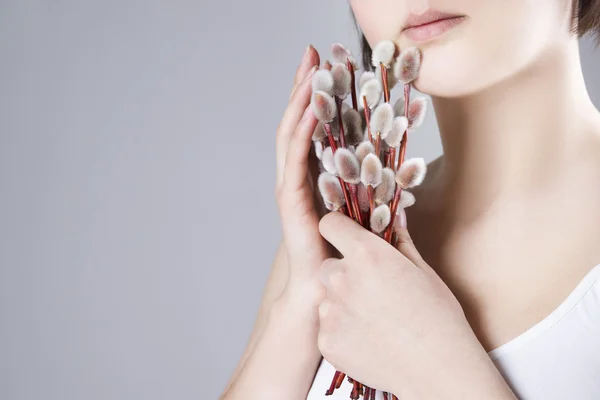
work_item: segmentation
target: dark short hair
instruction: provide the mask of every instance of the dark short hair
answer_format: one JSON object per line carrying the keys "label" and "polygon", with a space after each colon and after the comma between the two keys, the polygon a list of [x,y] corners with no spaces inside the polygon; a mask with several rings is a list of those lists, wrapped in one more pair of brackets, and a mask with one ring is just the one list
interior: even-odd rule
{"label": "dark short hair", "polygon": [[579,0],[574,2],[574,8],[577,4],[579,9],[574,11],[573,20],[573,33],[577,33],[579,38],[589,33],[595,37],[597,45],[600,43],[600,0]]}
{"label": "dark short hair", "polygon": [[[597,46],[600,45],[600,0],[573,0],[573,19],[571,32],[580,38],[588,34],[594,37]],[[359,33],[361,37],[362,60],[365,70],[372,70],[373,68],[371,64],[372,50],[368,42],[363,34]],[[354,19],[355,24],[360,33],[358,25]]]}

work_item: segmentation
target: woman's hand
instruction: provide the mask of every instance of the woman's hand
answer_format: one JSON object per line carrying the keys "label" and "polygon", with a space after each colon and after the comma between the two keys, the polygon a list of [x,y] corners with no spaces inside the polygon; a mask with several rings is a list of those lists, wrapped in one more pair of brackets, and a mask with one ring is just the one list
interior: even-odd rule
{"label": "woman's hand", "polygon": [[311,174],[317,167],[316,157],[310,161],[309,156],[312,143],[312,138],[317,122],[310,108],[310,99],[312,91],[311,78],[319,64],[319,55],[311,45],[305,54],[302,62],[297,71],[289,103],[277,131],[276,145],[277,163],[276,197],[279,209],[289,269],[288,280],[282,296],[289,303],[314,309],[316,322],[316,308],[322,294],[322,287],[319,282],[317,272],[321,264],[329,255],[328,246],[319,233],[319,214],[315,204],[315,196]]}
{"label": "woman's hand", "polygon": [[394,248],[382,239],[363,228],[340,212],[326,215],[321,221],[319,227],[322,234],[343,255],[343,259],[328,258],[323,264],[320,275],[327,292],[319,308],[320,329],[318,343],[321,353],[334,367],[368,386],[393,393],[403,400],[422,399],[511,399],[515,398],[475,336],[458,301],[446,285],[421,257],[414,246],[406,229],[396,222],[399,239],[398,248]]}

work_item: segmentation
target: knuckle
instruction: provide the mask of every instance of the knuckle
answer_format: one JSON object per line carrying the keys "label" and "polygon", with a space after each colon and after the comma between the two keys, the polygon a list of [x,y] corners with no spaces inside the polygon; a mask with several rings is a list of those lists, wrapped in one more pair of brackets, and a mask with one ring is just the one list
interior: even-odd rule
{"label": "knuckle", "polygon": [[347,269],[341,260],[334,258],[328,258],[321,265],[321,270],[320,272],[322,281],[328,290],[339,295],[344,293],[348,285]]}
{"label": "knuckle", "polygon": [[331,360],[335,358],[335,341],[330,333],[320,330],[318,336],[318,347],[321,353],[327,360],[331,362]]}
{"label": "knuckle", "polygon": [[332,270],[329,277],[329,281],[330,289],[334,292],[339,295],[345,293],[347,286],[347,278],[345,269],[339,267]]}
{"label": "knuckle", "polygon": [[319,305],[318,309],[319,319],[322,321],[326,319],[328,315],[331,308],[331,302],[328,298],[324,298]]}
{"label": "knuckle", "polygon": [[316,303],[312,303],[315,304],[319,304],[324,301],[327,297],[327,293],[326,290],[324,286],[320,284],[315,284],[312,292],[314,297],[313,297]]}
{"label": "knuckle", "polygon": [[372,250],[367,244],[361,242],[357,242],[359,243],[356,243],[354,249],[356,257],[360,259],[360,260],[364,260],[375,261],[377,257],[377,253]]}
{"label": "knuckle", "polygon": [[320,232],[329,231],[335,231],[340,228],[341,222],[339,218],[341,216],[336,213],[332,212],[327,214],[320,220],[319,224],[319,228]]}
{"label": "knuckle", "polygon": [[334,258],[327,258],[321,262],[321,269],[322,271],[326,271],[338,260]]}

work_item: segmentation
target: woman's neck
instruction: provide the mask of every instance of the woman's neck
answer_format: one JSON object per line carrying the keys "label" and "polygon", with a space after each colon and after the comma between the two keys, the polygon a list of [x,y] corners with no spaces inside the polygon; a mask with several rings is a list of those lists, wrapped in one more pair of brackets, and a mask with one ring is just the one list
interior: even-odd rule
{"label": "woman's neck", "polygon": [[452,198],[455,212],[486,208],[501,196],[511,195],[517,191],[531,190],[552,184],[590,143],[598,143],[598,124],[595,133],[591,127],[599,121],[598,113],[591,102],[586,90],[581,70],[577,40],[573,39],[555,46],[539,57],[536,63],[527,67],[512,78],[482,92],[459,98],[432,98],[440,131],[444,153],[435,177],[436,184],[440,183],[445,198]]}

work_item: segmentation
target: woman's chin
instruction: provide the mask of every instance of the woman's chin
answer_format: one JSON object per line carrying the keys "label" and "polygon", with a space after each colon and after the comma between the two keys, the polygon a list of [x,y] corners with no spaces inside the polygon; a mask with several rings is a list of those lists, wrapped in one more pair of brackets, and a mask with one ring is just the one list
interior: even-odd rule
{"label": "woman's chin", "polygon": [[413,87],[420,92],[427,95],[435,97],[444,97],[449,98],[460,97],[468,94],[465,89],[465,85],[456,84],[445,80],[435,79],[433,77],[429,78],[426,76],[419,76],[413,83]]}
{"label": "woman's chin", "polygon": [[[423,47],[421,51],[423,59],[418,78],[413,83],[414,87],[421,92],[432,96],[445,97],[461,97],[475,92],[485,85],[485,74],[474,65],[485,65],[485,59],[473,53],[467,41],[460,38],[453,38],[453,40],[442,43],[438,43]],[[465,62],[465,60],[472,60],[472,62]]]}

